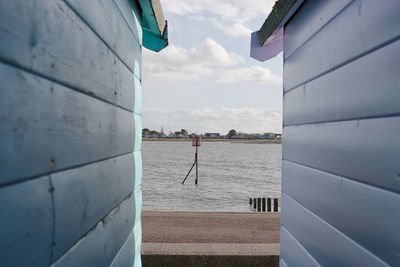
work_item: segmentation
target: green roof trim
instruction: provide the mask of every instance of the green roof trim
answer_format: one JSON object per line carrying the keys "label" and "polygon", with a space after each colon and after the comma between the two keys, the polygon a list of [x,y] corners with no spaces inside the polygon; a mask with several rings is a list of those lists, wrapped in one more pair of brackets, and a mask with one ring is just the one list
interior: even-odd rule
{"label": "green roof trim", "polygon": [[139,3],[142,10],[142,19],[143,41],[143,46],[153,51],[157,52],[165,48],[168,44],[168,37],[167,22],[164,18],[161,6],[160,0],[139,0]]}
{"label": "green roof trim", "polygon": [[286,23],[303,2],[303,0],[277,0],[271,12],[257,33],[258,40],[261,46],[263,45],[272,34]]}

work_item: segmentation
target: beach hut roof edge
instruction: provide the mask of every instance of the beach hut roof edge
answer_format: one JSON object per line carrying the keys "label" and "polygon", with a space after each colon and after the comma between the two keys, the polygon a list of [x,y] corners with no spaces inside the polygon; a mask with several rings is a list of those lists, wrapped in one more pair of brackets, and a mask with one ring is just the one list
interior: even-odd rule
{"label": "beach hut roof edge", "polygon": [[160,0],[139,0],[140,7],[142,10],[142,18],[143,40],[143,46],[150,50],[157,52],[165,48],[168,44],[168,26],[167,22],[164,17],[161,5]]}

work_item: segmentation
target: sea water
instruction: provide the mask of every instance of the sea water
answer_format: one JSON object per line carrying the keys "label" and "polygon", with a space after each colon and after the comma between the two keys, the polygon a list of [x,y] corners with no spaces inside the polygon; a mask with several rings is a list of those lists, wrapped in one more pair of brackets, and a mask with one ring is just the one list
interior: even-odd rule
{"label": "sea water", "polygon": [[210,211],[245,212],[254,210],[249,206],[249,197],[265,197],[280,198],[281,190],[281,144],[213,142],[203,142],[198,152],[198,185],[195,185],[195,167],[183,186],[182,182],[194,161],[195,148],[188,142],[158,141],[144,141],[142,145],[143,176],[142,180],[143,200],[143,210],[166,211]]}

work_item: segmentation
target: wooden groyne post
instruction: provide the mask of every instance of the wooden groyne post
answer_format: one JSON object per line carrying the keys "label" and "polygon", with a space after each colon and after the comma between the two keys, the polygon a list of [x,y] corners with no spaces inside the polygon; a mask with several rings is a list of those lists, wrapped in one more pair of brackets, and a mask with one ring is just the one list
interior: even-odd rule
{"label": "wooden groyne post", "polygon": [[278,198],[267,198],[263,197],[265,198],[249,198],[249,205],[253,207],[253,209],[257,211],[258,212],[278,212],[279,208],[279,202]]}

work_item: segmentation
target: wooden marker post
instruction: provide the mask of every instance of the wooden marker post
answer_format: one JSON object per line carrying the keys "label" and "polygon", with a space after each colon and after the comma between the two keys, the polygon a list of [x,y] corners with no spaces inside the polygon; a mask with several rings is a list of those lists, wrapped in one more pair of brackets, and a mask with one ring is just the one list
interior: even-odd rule
{"label": "wooden marker post", "polygon": [[194,166],[196,166],[196,172],[195,185],[199,184],[198,183],[198,147],[201,146],[201,136],[194,136],[192,140],[192,146],[195,146],[196,148],[195,156],[195,160],[192,166],[186,176],[182,183],[183,185],[186,180]]}
{"label": "wooden marker post", "polygon": [[267,198],[267,211],[270,212],[271,212],[271,198]]}
{"label": "wooden marker post", "polygon": [[266,198],[262,198],[262,212],[265,212],[266,210]]}
{"label": "wooden marker post", "polygon": [[196,167],[196,174],[195,185],[199,184],[198,183],[198,146],[196,145],[195,161]]}
{"label": "wooden marker post", "polygon": [[274,212],[278,212],[278,198],[274,198]]}

